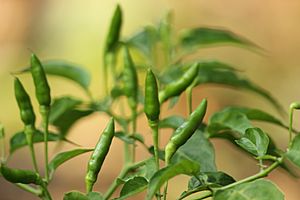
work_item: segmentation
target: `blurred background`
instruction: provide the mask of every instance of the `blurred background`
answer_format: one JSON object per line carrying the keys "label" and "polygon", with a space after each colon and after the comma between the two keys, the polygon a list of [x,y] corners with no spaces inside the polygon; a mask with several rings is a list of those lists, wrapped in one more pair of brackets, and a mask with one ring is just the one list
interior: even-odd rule
{"label": "blurred background", "polygon": [[[300,10],[300,1],[292,0],[287,1],[273,0],[262,1],[256,0],[246,1],[232,0],[222,1],[212,0],[208,1],[200,0],[125,0],[121,1],[87,0],[46,0],[42,1],[34,0],[0,0],[0,90],[1,94],[0,103],[0,122],[4,124],[7,135],[7,144],[10,135],[23,128],[19,119],[17,105],[14,99],[13,86],[13,79],[10,73],[28,65],[31,48],[42,60],[49,59],[63,59],[85,66],[92,75],[91,91],[97,97],[103,96],[101,70],[104,41],[112,14],[117,3],[121,5],[124,12],[124,22],[121,36],[126,37],[138,30],[141,26],[157,23],[167,11],[172,10],[174,14],[174,26],[176,30],[204,25],[211,26],[224,27],[253,41],[267,51],[263,56],[250,51],[233,47],[223,47],[203,49],[196,56],[200,58],[218,59],[238,67],[249,79],[268,90],[277,98],[287,111],[290,102],[300,100],[299,85],[300,61],[298,55],[300,51],[300,30],[299,26]],[[200,88],[195,97],[195,103],[200,101],[204,97],[208,97],[210,101],[209,113],[218,110],[223,106],[232,104],[241,105],[250,105],[267,111],[279,117],[276,111],[261,98],[256,95],[210,86]],[[89,155],[83,155],[72,160],[59,168],[50,187],[54,199],[62,199],[63,192],[74,190],[84,191],[84,176]],[[237,179],[256,173],[257,169],[253,160],[244,156],[226,143],[217,140],[213,142],[216,147],[217,166]],[[85,147],[92,147],[109,118],[100,114],[95,114],[80,121],[72,128],[69,138]],[[104,191],[118,173],[122,156],[121,142],[115,140],[111,151],[102,171],[97,186],[97,190]],[[275,182],[285,194],[287,200],[300,200],[299,185],[300,181],[292,178],[284,172],[278,170],[268,177]],[[67,81],[56,78],[50,78],[53,96],[59,96],[65,94],[86,98],[80,89]],[[0,200],[25,199],[37,199],[22,191],[0,178]],[[287,140],[287,131],[276,127],[263,124],[258,124],[274,137],[276,142],[280,148],[286,148]],[[9,161],[10,166],[30,168],[31,164],[27,148],[17,151]],[[176,191],[170,195],[170,199],[174,199],[185,185],[178,184],[178,180],[189,180],[185,177],[181,177],[171,181],[170,191]],[[184,103],[169,111],[165,108],[164,112],[182,114],[186,113]],[[29,76],[21,75],[27,89],[33,94],[34,89]],[[42,146],[36,145],[39,162],[42,165]],[[140,123],[138,129],[146,134],[150,132],[146,125]],[[295,127],[300,128],[299,124],[300,114],[296,113]],[[71,149],[72,145],[65,145],[64,149]],[[139,159],[147,154],[140,152]],[[54,146],[50,145],[50,152],[53,153]],[[146,120],[142,117],[141,122]],[[287,117],[282,120],[287,121]]]}

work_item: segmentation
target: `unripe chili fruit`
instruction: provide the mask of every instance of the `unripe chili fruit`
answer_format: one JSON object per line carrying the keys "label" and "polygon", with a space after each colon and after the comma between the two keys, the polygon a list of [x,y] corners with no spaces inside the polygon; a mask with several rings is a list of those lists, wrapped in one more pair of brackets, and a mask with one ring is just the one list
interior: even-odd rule
{"label": "unripe chili fruit", "polygon": [[35,87],[36,95],[38,101],[40,106],[50,107],[51,101],[50,88],[47,80],[46,75],[43,68],[41,63],[37,56],[34,54],[32,54],[31,57],[31,72],[33,79]]}
{"label": "unripe chili fruit", "polygon": [[113,51],[116,47],[118,43],[119,39],[120,31],[122,23],[122,11],[120,6],[118,4],[114,12],[111,22],[108,34],[106,40],[105,49],[105,53],[107,53]]}
{"label": "unripe chili fruit", "polygon": [[158,95],[158,88],[156,78],[154,74],[151,69],[148,69],[145,82],[145,94],[144,111],[149,121],[157,122],[159,119],[160,109],[160,105]]}
{"label": "unripe chili fruit", "polygon": [[193,111],[185,123],[183,123],[180,127],[176,129],[173,135],[170,140],[166,146],[165,151],[165,159],[166,163],[168,163],[179,147],[186,143],[189,138],[191,137],[198,127],[201,124],[206,112],[207,106],[207,100],[203,99],[199,106]]}
{"label": "unripe chili fruit", "polygon": [[36,117],[35,116],[33,108],[31,102],[30,98],[22,84],[18,78],[15,78],[14,83],[14,87],[15,97],[20,111],[21,119],[25,125],[29,125],[34,126]]}
{"label": "unripe chili fruit", "polygon": [[177,80],[176,81],[169,84],[159,93],[159,100],[161,104],[167,100],[171,97],[177,96],[181,94],[193,81],[197,75],[198,71],[198,65],[199,64],[195,63],[184,73],[182,77],[181,77]]}
{"label": "unripe chili fruit", "polygon": [[114,120],[112,117],[104,130],[92,154],[88,163],[88,168],[87,173],[85,179],[87,192],[91,192],[95,183],[97,179],[98,174],[102,166],[106,156],[109,150],[114,134]]}
{"label": "unripe chili fruit", "polygon": [[124,84],[124,91],[126,95],[128,98],[130,107],[135,110],[137,106],[138,90],[138,81],[136,69],[132,60],[132,58],[127,47],[124,47],[124,54],[123,52],[124,60],[123,80]]}
{"label": "unripe chili fruit", "polygon": [[4,165],[1,165],[1,173],[4,178],[8,181],[14,183],[32,184],[41,185],[43,181],[42,180],[40,176],[35,172],[28,170],[15,169],[9,168]]}

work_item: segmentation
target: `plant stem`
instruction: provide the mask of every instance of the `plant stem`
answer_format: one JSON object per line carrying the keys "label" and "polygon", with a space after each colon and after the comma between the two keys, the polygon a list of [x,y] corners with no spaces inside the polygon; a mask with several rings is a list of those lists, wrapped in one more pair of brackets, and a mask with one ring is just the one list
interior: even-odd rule
{"label": "plant stem", "polygon": [[5,138],[5,134],[4,129],[1,123],[0,126],[0,134],[1,148],[1,152],[0,163],[5,162],[6,160],[6,151]]}
{"label": "plant stem", "polygon": [[25,125],[24,131],[26,138],[29,148],[33,163],[34,168],[36,172],[37,173],[39,174],[38,166],[37,164],[34,148],[33,143],[32,139],[33,141],[33,136],[35,128],[30,125],[26,126]]}
{"label": "plant stem", "polygon": [[43,189],[43,193],[39,196],[44,200],[52,200],[52,198],[47,188],[47,186],[44,182],[43,186],[42,184],[41,187]]}
{"label": "plant stem", "polygon": [[198,78],[196,77],[191,84],[186,90],[187,99],[187,103],[188,113],[191,114],[193,110],[192,109],[192,100],[193,102],[192,96],[192,92],[193,88],[197,85],[198,81]]}
{"label": "plant stem", "polygon": [[[137,112],[136,108],[134,109],[132,109],[132,129],[131,136],[133,136],[136,132],[137,116]],[[135,161],[136,152],[135,149],[136,151],[135,141],[132,145],[132,153],[131,151],[132,155],[131,157],[132,159],[132,163],[136,162]]]}
{"label": "plant stem", "polygon": [[40,196],[42,193],[42,191],[32,187],[29,185],[20,183],[16,183],[15,185],[23,190],[28,192],[37,196]]}
{"label": "plant stem", "polygon": [[269,173],[279,166],[283,159],[281,156],[281,158],[277,158],[279,159],[267,168],[257,174],[254,175],[241,180],[228,185],[220,188],[217,190],[223,190],[228,189],[241,184],[244,183],[248,182],[261,178],[268,176]]}
{"label": "plant stem", "polygon": [[110,186],[106,193],[104,195],[104,200],[106,200],[110,198],[118,187],[119,186],[122,184],[119,180],[118,182],[119,179],[123,179],[129,172],[138,168],[144,165],[149,159],[147,159],[133,164],[131,165],[125,165],[118,176],[113,182]]}
{"label": "plant stem", "polygon": [[40,110],[42,117],[42,124],[44,132],[44,147],[45,165],[45,177],[47,184],[49,180],[49,179],[48,160],[48,130],[49,118],[50,108],[45,106],[40,106]]}
{"label": "plant stem", "polygon": [[289,139],[288,148],[289,150],[292,144],[292,132],[293,120],[293,116],[294,108],[292,107],[290,107],[289,118]]}

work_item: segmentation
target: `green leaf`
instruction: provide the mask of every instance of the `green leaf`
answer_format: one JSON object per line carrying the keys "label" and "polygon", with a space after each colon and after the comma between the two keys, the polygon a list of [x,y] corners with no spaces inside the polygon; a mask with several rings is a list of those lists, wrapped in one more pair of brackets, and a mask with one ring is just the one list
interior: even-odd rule
{"label": "green leaf", "polygon": [[42,63],[46,73],[52,75],[59,76],[70,80],[80,85],[83,89],[88,90],[91,80],[91,76],[89,72],[84,69],[84,68],[74,64],[65,61],[57,60],[53,60],[51,61],[47,61]]}
{"label": "green leaf", "polygon": [[184,49],[194,49],[200,47],[205,47],[209,45],[231,44],[238,45],[242,47],[245,47],[258,48],[258,46],[246,39],[230,31],[224,29],[220,29],[208,27],[200,27],[196,28],[190,29],[184,31],[181,35],[179,40],[181,45]]}
{"label": "green leaf", "polygon": [[241,107],[228,107],[223,110],[225,110],[229,112],[240,112],[246,115],[249,120],[253,120],[265,122],[268,122],[282,127],[288,129],[288,128],[289,127],[284,124],[278,119],[270,114],[258,109],[253,108]]}
{"label": "green leaf", "polygon": [[115,200],[122,200],[135,195],[143,191],[147,188],[148,184],[148,181],[143,177],[138,176],[130,179],[125,183],[120,193],[120,197]]}
{"label": "green leaf", "polygon": [[[14,153],[16,150],[25,146],[27,146],[27,142],[26,137],[24,132],[22,131],[23,132],[18,132],[11,137],[10,142],[10,154]],[[45,142],[44,141],[44,134],[40,131],[36,129],[33,135],[33,143]],[[53,133],[49,133],[48,136],[48,141],[58,141],[62,140],[59,135]],[[63,140],[68,141],[64,139],[63,139]]]}
{"label": "green leaf", "polygon": [[251,200],[255,199],[264,200],[284,200],[284,196],[282,192],[271,182],[267,180],[261,179],[255,181],[238,185],[228,189],[224,190],[220,190],[216,192],[213,196],[213,200]]}
{"label": "green leaf", "polygon": [[49,123],[55,126],[59,129],[60,135],[60,137],[64,138],[67,134],[69,130],[76,121],[93,113],[94,111],[90,109],[83,110],[79,110],[78,106],[82,105],[82,101],[75,99],[71,97],[62,97],[60,98],[55,100],[53,103],[49,119]]}
{"label": "green leaf", "polygon": [[245,131],[247,132],[238,140],[236,140],[236,143],[249,152],[256,156],[262,156],[266,154],[267,152],[268,147],[269,143],[269,138],[266,133],[264,133],[261,129],[257,128],[249,128]]}
{"label": "green leaf", "polygon": [[[89,72],[82,67],[72,63],[66,61],[60,60],[51,60],[47,61],[41,62],[46,74],[62,77],[72,81],[76,83],[80,86],[86,91],[88,90],[91,80],[91,76]],[[22,72],[28,72],[30,71],[30,67],[28,67],[21,71]]]}
{"label": "green leaf", "polygon": [[152,58],[154,52],[153,52],[155,44],[158,40],[158,34],[156,28],[152,26],[147,26],[135,34],[130,38],[129,38],[125,41],[128,46],[131,47],[135,48],[145,55],[146,58]]}
{"label": "green leaf", "polygon": [[171,128],[175,130],[176,129],[185,122],[185,119],[184,118],[180,116],[172,115],[172,116],[165,118],[159,121],[159,128]]}
{"label": "green leaf", "polygon": [[217,170],[215,162],[215,154],[213,146],[208,139],[204,136],[204,132],[202,130],[198,129],[197,129],[190,139],[183,145],[178,149],[174,155],[171,160],[171,163],[175,163],[181,161],[179,160],[187,159],[193,161],[201,166],[201,172],[212,172]]}
{"label": "green leaf", "polygon": [[168,109],[172,109],[178,102],[180,98],[180,96],[173,96],[175,97],[171,97],[169,102]]}
{"label": "green leaf", "polygon": [[235,181],[232,177],[225,173],[220,171],[216,171],[218,172],[201,172],[197,177],[192,177],[189,182],[188,185],[188,189],[191,190],[201,187],[203,187],[208,188],[225,186],[235,182]]}
{"label": "green leaf", "polygon": [[65,193],[64,196],[63,200],[89,200],[89,198],[84,194],[80,192],[76,191],[70,191],[72,192]]}
{"label": "green leaf", "polygon": [[299,167],[300,167],[300,135],[298,135],[293,139],[291,147],[289,149],[286,154],[286,157],[296,165]]}
{"label": "green leaf", "polygon": [[64,113],[77,107],[81,105],[82,103],[82,101],[78,99],[72,97],[66,96],[62,96],[64,97],[57,98],[53,100],[53,104],[51,106],[51,110],[49,118],[49,123],[53,123],[55,121],[59,120],[59,119]]}
{"label": "green leaf", "polygon": [[199,63],[198,79],[198,85],[208,83],[219,84],[221,85],[233,87],[239,89],[243,89],[248,90],[257,94],[261,96],[270,102],[278,111],[283,112],[283,110],[280,104],[271,96],[269,92],[253,83],[252,82],[236,73],[235,71],[227,69],[228,70],[217,68],[213,68],[206,64],[208,63]]}
{"label": "green leaf", "polygon": [[160,187],[167,181],[172,178],[178,175],[182,174],[189,175],[193,175],[197,174],[200,170],[200,166],[196,163],[192,161],[188,160],[180,160],[178,163],[170,165],[157,171],[150,180],[148,188],[148,194],[147,192],[146,200],[151,200]]}
{"label": "green leaf", "polygon": [[226,131],[231,131],[239,133],[241,135],[243,135],[248,128],[252,128],[253,127],[245,114],[238,112],[227,110],[226,109],[219,112],[214,113],[209,120],[207,128],[207,131],[212,135],[220,133]]}
{"label": "green leaf", "polygon": [[72,192],[65,193],[64,196],[63,200],[104,200],[103,196],[100,193],[96,192],[91,192],[86,195],[85,194],[78,191],[70,191]]}
{"label": "green leaf", "polygon": [[95,192],[89,192],[87,195],[88,199],[91,200],[104,200],[104,199],[101,193]]}
{"label": "green leaf", "polygon": [[57,154],[51,161],[48,165],[50,179],[52,178],[55,171],[60,165],[69,160],[77,156],[87,152],[93,151],[93,149],[76,149],[74,150],[68,151]]}

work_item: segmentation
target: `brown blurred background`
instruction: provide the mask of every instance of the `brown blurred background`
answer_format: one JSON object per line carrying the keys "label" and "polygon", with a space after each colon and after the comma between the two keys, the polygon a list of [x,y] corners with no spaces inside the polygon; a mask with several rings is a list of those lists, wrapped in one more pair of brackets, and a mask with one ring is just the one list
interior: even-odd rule
{"label": "brown blurred background", "polygon": [[[204,25],[225,27],[248,38],[266,49],[266,55],[259,55],[252,52],[234,47],[224,47],[205,49],[198,53],[197,57],[219,59],[238,67],[252,80],[270,91],[286,109],[292,101],[300,100],[299,83],[300,61],[298,55],[300,51],[300,30],[299,26],[300,10],[300,1],[292,0],[285,1],[275,0],[260,1],[256,0],[247,1],[233,0],[222,1],[212,0],[208,1],[200,0],[124,0],[119,2],[124,12],[124,24],[122,32],[123,37],[129,35],[143,25],[156,23],[169,9],[173,10],[175,18],[174,25],[175,29],[193,27]],[[71,61],[85,66],[93,75],[91,90],[98,97],[104,94],[101,88],[101,78],[102,48],[111,16],[117,1],[75,0],[46,0],[42,1],[34,0],[0,0],[0,90],[1,94],[0,103],[0,121],[5,125],[7,136],[21,129],[22,125],[18,117],[17,105],[14,100],[12,78],[9,73],[21,68],[29,63],[29,48],[35,51],[41,59],[57,58]],[[261,98],[251,94],[208,86],[200,88],[195,97],[195,102],[206,96],[210,101],[209,113],[219,109],[223,106],[231,104],[256,106],[276,115],[276,111]],[[54,199],[62,199],[63,192],[74,190],[84,191],[84,177],[88,155],[84,155],[70,161],[58,169],[50,188],[54,195]],[[236,151],[224,142],[214,141],[216,148],[217,164],[220,170],[227,172],[237,179],[248,176],[256,172],[255,162]],[[105,115],[95,114],[77,123],[70,133],[70,139],[87,147],[93,147],[95,142],[108,119]],[[115,140],[109,157],[101,173],[97,186],[97,190],[104,191],[118,173],[122,155],[121,143]],[[300,200],[299,187],[299,180],[295,180],[285,173],[279,170],[269,176],[284,192],[287,200]],[[0,182],[0,200],[29,199],[37,199],[31,195],[26,193],[6,182],[1,177]],[[57,78],[50,78],[53,96],[68,94],[85,98],[82,91],[68,82]],[[27,149],[21,149],[8,161],[11,166],[30,168],[31,164]],[[286,131],[276,127],[263,124],[258,124],[275,137],[276,142],[282,149],[286,147],[287,135]],[[170,191],[180,191],[187,186],[175,182],[179,180],[188,180],[185,176],[171,181]],[[21,77],[30,93],[34,93],[30,78],[25,75]],[[171,113],[185,113],[185,106],[177,106]],[[42,146],[37,145],[38,157],[42,165]],[[142,125],[137,128],[147,135],[149,131],[146,126]],[[174,199],[178,193],[170,194],[170,199]],[[72,149],[71,145],[65,145],[64,149]],[[296,114],[296,122],[299,122],[300,115]],[[140,152],[138,159],[145,154]]]}

